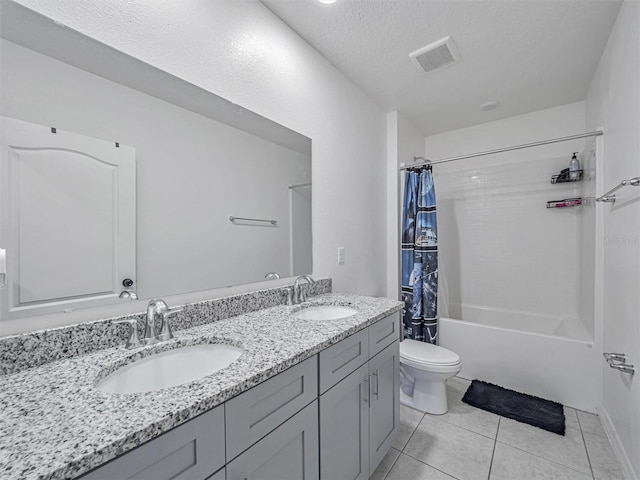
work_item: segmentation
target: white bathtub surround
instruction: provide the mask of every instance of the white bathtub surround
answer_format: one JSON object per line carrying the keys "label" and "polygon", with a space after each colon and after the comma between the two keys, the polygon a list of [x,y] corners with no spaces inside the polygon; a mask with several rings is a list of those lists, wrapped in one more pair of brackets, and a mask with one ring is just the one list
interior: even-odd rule
{"label": "white bathtub surround", "polygon": [[[547,210],[546,201],[593,194],[595,179],[595,150],[593,138],[559,143],[438,165],[434,170],[439,201],[440,257],[441,270],[439,308],[444,329],[441,333],[440,344],[457,352],[463,361],[462,375],[592,411],[600,405],[600,381],[593,373],[600,363],[601,339],[595,313],[595,206]],[[430,158],[441,158],[585,132],[585,101],[570,104],[428,137],[424,142]],[[550,177],[568,167],[572,154],[577,151],[586,173],[584,182],[551,185]]]}
{"label": "white bathtub surround", "polygon": [[574,317],[546,314],[541,314],[529,311],[508,310],[477,305],[464,305],[449,303],[450,317],[468,321],[474,324],[534,334],[544,335],[588,342],[593,342],[593,338],[578,318]]}
{"label": "white bathtub surround", "polygon": [[[506,388],[536,396],[590,412],[596,412],[599,406],[600,392],[593,373],[599,369],[600,359],[592,341],[579,340],[555,333],[564,333],[572,329],[559,322],[547,322],[548,329],[545,334],[540,322],[532,323],[526,316],[519,319],[517,315],[510,315],[508,328],[498,322],[494,324],[484,317],[485,323],[477,322],[473,316],[467,321],[440,317],[440,344],[459,353],[462,363],[461,377],[483,380]],[[530,331],[533,325],[538,331]]]}
{"label": "white bathtub surround", "polygon": [[[452,306],[457,305],[479,305],[485,307],[580,319],[579,290],[583,259],[579,247],[579,233],[583,217],[595,216],[595,206],[555,209],[546,209],[547,201],[579,196],[577,184],[550,184],[550,177],[568,166],[572,147],[565,147],[566,154],[523,162],[515,154],[509,163],[494,160],[495,164],[476,167],[469,165],[450,171],[435,167],[439,200],[439,233],[442,240],[442,273],[447,285],[447,301],[450,317],[459,318]],[[584,327],[593,333],[593,323]]]}
{"label": "white bathtub surround", "polygon": [[[257,384],[312,356],[323,349],[401,309],[401,303],[393,300],[341,294],[330,294],[313,298],[309,304],[350,305],[358,311],[356,315],[332,321],[306,321],[295,318],[291,313],[297,310],[282,305],[179,331],[174,340],[132,351],[121,346],[54,362],[13,374],[0,376],[0,450],[5,454],[0,457],[0,472],[5,480],[28,478],[55,479],[74,478],[222,403]],[[182,345],[221,341],[240,347],[245,351],[235,363],[211,376],[161,391],[127,395],[112,395],[94,389],[95,382],[117,367],[142,355]]]}

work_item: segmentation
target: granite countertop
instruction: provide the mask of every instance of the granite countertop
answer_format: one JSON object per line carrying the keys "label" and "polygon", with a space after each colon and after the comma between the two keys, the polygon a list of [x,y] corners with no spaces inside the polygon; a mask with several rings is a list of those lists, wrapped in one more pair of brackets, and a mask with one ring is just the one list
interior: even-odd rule
{"label": "granite countertop", "polygon": [[[60,479],[77,477],[249,389],[350,335],[401,309],[402,304],[394,300],[343,294],[326,294],[294,307],[277,306],[179,331],[174,339],[164,343],[128,351],[121,346],[54,362],[12,374],[0,376],[0,476],[4,479]],[[157,392],[121,395],[104,393],[94,388],[96,381],[130,360],[182,345],[228,342],[245,350],[237,361],[226,368],[196,381]],[[358,311],[356,315],[338,320],[322,321],[298,320],[292,314],[306,305],[327,304],[351,306]]]}

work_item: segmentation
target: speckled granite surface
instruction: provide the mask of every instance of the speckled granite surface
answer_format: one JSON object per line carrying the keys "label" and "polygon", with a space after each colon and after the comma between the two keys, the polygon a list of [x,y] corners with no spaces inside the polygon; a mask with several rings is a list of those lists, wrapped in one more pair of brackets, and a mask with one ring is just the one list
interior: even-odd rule
{"label": "speckled granite surface", "polygon": [[[334,343],[401,309],[402,304],[395,300],[340,294],[326,294],[311,299],[307,305],[326,304],[351,306],[358,311],[356,315],[338,320],[314,321],[296,319],[293,313],[303,307],[278,306],[178,331],[175,340],[133,351],[118,347],[58,361],[0,377],[0,477],[6,480],[21,479],[60,479],[74,478],[200,414],[267,379],[308,358]],[[241,357],[227,368],[196,381],[162,391],[144,394],[118,395],[102,393],[94,388],[95,381],[114,365],[123,363],[125,359],[183,344],[225,341],[241,346],[245,351]]]}
{"label": "speckled granite surface", "polygon": [[[138,319],[139,334],[143,334],[146,303],[141,301],[140,306],[144,311],[138,314],[116,317],[4,337],[0,337],[0,374],[14,373],[53,361],[93,352],[120,345],[126,342],[128,326],[113,323],[121,319]],[[171,324],[174,331],[188,328],[262,309],[284,304],[283,286],[266,289],[184,305],[184,310],[171,317]],[[310,295],[317,295],[331,292],[332,287],[331,278],[318,279],[314,285],[302,284],[303,289]],[[178,305],[169,304],[172,308]]]}

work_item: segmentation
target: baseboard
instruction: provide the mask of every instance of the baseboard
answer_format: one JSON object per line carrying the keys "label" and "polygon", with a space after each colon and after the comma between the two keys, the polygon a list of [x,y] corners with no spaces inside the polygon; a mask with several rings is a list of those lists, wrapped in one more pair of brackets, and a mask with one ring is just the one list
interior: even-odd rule
{"label": "baseboard", "polygon": [[632,464],[612,422],[611,418],[603,405],[599,411],[599,415],[604,428],[611,443],[613,449],[621,465],[625,479],[630,480],[639,480],[638,476],[634,470]]}

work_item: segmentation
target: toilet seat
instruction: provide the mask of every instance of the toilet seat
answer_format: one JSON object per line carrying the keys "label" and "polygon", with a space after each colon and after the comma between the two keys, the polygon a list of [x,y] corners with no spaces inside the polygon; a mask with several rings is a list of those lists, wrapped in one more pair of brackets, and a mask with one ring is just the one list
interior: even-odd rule
{"label": "toilet seat", "polygon": [[446,371],[460,367],[461,362],[460,357],[454,352],[443,347],[424,342],[409,339],[405,339],[400,344],[400,357],[401,363],[420,369],[435,371]]}

